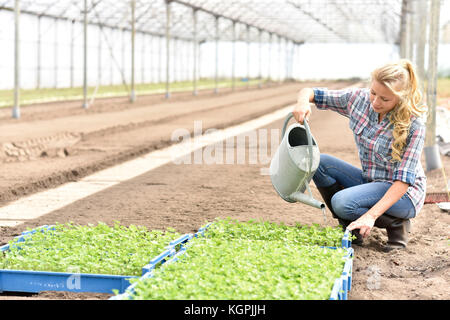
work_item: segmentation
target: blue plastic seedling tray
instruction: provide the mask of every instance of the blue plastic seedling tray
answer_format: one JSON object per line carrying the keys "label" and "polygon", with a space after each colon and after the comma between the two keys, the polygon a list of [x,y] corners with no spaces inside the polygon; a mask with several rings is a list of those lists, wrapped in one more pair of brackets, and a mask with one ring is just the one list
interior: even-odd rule
{"label": "blue plastic seedling tray", "polygon": [[[165,263],[173,263],[177,261],[179,256],[186,252],[189,242],[192,238],[204,236],[204,233],[211,223],[199,229],[197,233],[193,234],[187,234],[170,243],[167,250],[151,261],[148,265],[143,268],[143,276],[139,278],[139,280],[125,290],[126,291],[109,299],[114,300],[128,299],[132,297],[134,293],[134,288],[141,280],[153,277],[153,273],[157,265],[161,265]],[[351,288],[354,250],[351,247],[351,242],[348,231],[346,231],[342,240],[342,247],[338,247],[347,250],[347,254],[345,257],[345,262],[341,276],[335,279],[329,300],[348,300],[348,293]],[[337,247],[325,247],[329,249],[337,249]]]}
{"label": "blue plastic seedling tray", "polygon": [[[331,293],[329,300],[348,300],[348,293],[351,289],[352,278],[353,262],[354,251],[351,245],[351,239],[349,230],[345,230],[343,237],[341,241],[341,247],[324,247],[330,249],[335,249],[340,248],[347,249],[347,254],[345,257],[345,262],[341,276],[335,280]],[[204,236],[204,234],[207,229],[212,223],[210,223],[205,226],[199,229],[197,233],[193,236],[195,237]]]}
{"label": "blue plastic seedling tray", "polygon": [[[120,293],[124,292],[126,288],[130,286],[130,280],[139,276],[115,275],[78,273],[19,270],[0,269],[0,293],[5,291],[17,292],[38,293],[42,291],[57,291],[80,292],[107,293],[113,293],[114,288]],[[26,241],[26,236],[35,233],[36,229],[31,231],[23,232],[22,235],[15,238],[16,242],[21,242]],[[0,253],[9,249],[9,244],[0,247]],[[48,225],[39,228],[46,230],[53,228]],[[149,271],[144,267],[142,273],[143,275]],[[173,248],[173,245],[169,244],[168,248]]]}
{"label": "blue plastic seedling tray", "polygon": [[192,234],[186,234],[176,240],[172,241],[167,248],[167,250],[162,253],[158,256],[151,260],[148,265],[144,266],[142,270],[143,275],[139,279],[139,280],[131,285],[123,292],[118,295],[111,297],[110,300],[121,300],[125,298],[130,298],[134,293],[134,287],[143,279],[153,277],[153,272],[157,267],[166,263],[171,263],[177,260],[177,256],[182,253],[186,250],[185,244],[194,237]]}
{"label": "blue plastic seedling tray", "polygon": [[[341,247],[339,248],[351,248],[351,244],[352,245],[350,232],[349,230],[345,230],[343,237],[341,241]],[[196,236],[202,235],[203,236],[208,227],[212,225],[214,223],[209,223],[203,227],[200,228],[195,235]],[[331,246],[330,248],[332,248]]]}

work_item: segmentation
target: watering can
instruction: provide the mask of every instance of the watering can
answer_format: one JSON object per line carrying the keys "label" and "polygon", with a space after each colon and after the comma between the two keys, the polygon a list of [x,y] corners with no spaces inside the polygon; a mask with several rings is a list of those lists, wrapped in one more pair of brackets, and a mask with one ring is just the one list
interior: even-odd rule
{"label": "watering can", "polygon": [[[281,198],[288,202],[301,202],[320,209],[325,210],[325,204],[313,198],[311,191],[309,187],[309,183],[318,167],[320,160],[320,151],[310,131],[309,126],[305,118],[303,126],[298,123],[291,124],[286,130],[289,120],[293,117],[293,113],[289,113],[285,119],[282,131],[282,141],[272,159],[270,165],[270,175],[272,184],[275,189]],[[303,193],[307,190],[308,194]]]}

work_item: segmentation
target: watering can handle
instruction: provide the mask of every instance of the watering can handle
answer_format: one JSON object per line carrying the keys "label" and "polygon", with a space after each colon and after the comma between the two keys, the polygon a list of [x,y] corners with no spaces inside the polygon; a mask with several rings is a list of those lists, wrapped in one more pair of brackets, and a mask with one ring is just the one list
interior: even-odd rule
{"label": "watering can handle", "polygon": [[[311,172],[312,164],[313,151],[312,149],[313,145],[312,141],[312,137],[308,123],[306,119],[305,118],[303,124],[306,130],[310,157],[309,165],[309,169],[308,176]],[[290,112],[285,119],[282,131],[282,137],[284,137],[289,120],[294,117],[294,113]],[[306,184],[306,187],[311,197],[312,197],[312,193],[311,192],[308,184]]]}
{"label": "watering can handle", "polygon": [[[306,130],[307,135],[308,143],[309,146],[313,146],[311,132],[310,134],[310,129],[307,120],[305,119],[303,123],[304,126]],[[288,122],[289,124],[290,119],[294,117],[294,113],[290,112],[285,119],[282,130],[282,137],[284,137],[287,128]]]}

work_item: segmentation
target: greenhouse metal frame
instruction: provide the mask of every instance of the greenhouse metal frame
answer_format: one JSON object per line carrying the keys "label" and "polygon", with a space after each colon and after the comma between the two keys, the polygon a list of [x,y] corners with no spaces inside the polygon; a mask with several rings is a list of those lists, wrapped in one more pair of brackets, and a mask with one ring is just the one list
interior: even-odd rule
{"label": "greenhouse metal frame", "polygon": [[[52,70],[56,89],[58,85],[61,71],[57,65],[62,49],[59,39],[64,38],[70,48],[69,87],[75,87],[75,43],[77,36],[82,35],[83,57],[82,75],[83,79],[83,108],[89,108],[88,75],[91,70],[90,64],[92,60],[90,38],[96,39],[98,78],[101,83],[105,55],[109,55],[110,74],[118,70],[120,80],[127,89],[131,103],[137,99],[135,86],[137,81],[136,54],[140,53],[140,82],[144,83],[148,77],[155,78],[157,72],[158,82],[165,82],[165,97],[170,98],[172,83],[180,78],[193,81],[193,95],[197,94],[197,84],[202,61],[200,47],[207,42],[215,44],[214,70],[215,92],[218,92],[219,73],[218,68],[221,63],[220,42],[227,42],[232,44],[231,78],[234,91],[236,78],[236,42],[247,44],[247,78],[250,78],[250,64],[258,62],[258,77],[260,88],[265,74],[267,78],[282,81],[293,77],[292,63],[298,56],[298,48],[305,43],[386,43],[398,45],[400,56],[414,60],[422,78],[427,79],[427,102],[431,110],[428,120],[428,134],[426,144],[436,154],[435,135],[435,123],[437,54],[439,39],[441,8],[448,0],[235,0],[228,1],[208,0],[125,0],[121,1],[105,0],[1,0],[0,12],[9,12],[14,22],[14,102],[12,109],[12,118],[20,118],[21,50],[23,38],[21,16],[27,15],[35,20],[35,35],[28,35],[36,48],[35,87],[40,89],[43,70],[43,58],[42,45],[46,31],[53,27],[54,34],[53,48],[54,64]],[[268,44],[268,70],[263,70],[261,61],[262,43]],[[283,62],[284,70],[278,70],[275,77],[270,60],[276,58]],[[119,34],[122,40],[122,62],[118,61],[115,48]],[[258,44],[259,58],[251,59],[250,44]],[[60,35],[58,26],[62,23],[69,25],[70,35]],[[158,39],[158,54],[155,53],[154,39]],[[129,78],[125,73],[126,64],[130,69]],[[428,53],[427,71],[425,71],[425,57]],[[147,64],[152,64],[152,72],[148,72]],[[156,55],[159,61],[154,61]],[[148,43],[151,51],[149,55]]]}

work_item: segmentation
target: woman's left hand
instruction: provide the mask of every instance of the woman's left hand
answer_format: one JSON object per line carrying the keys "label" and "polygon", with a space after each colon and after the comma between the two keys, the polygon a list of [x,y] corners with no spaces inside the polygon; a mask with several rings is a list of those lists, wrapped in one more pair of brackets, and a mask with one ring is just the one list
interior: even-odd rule
{"label": "woman's left hand", "polygon": [[374,225],[376,219],[370,215],[366,213],[356,220],[350,224],[347,228],[347,229],[351,231],[355,229],[359,229],[359,233],[365,238],[369,236],[370,232]]}

